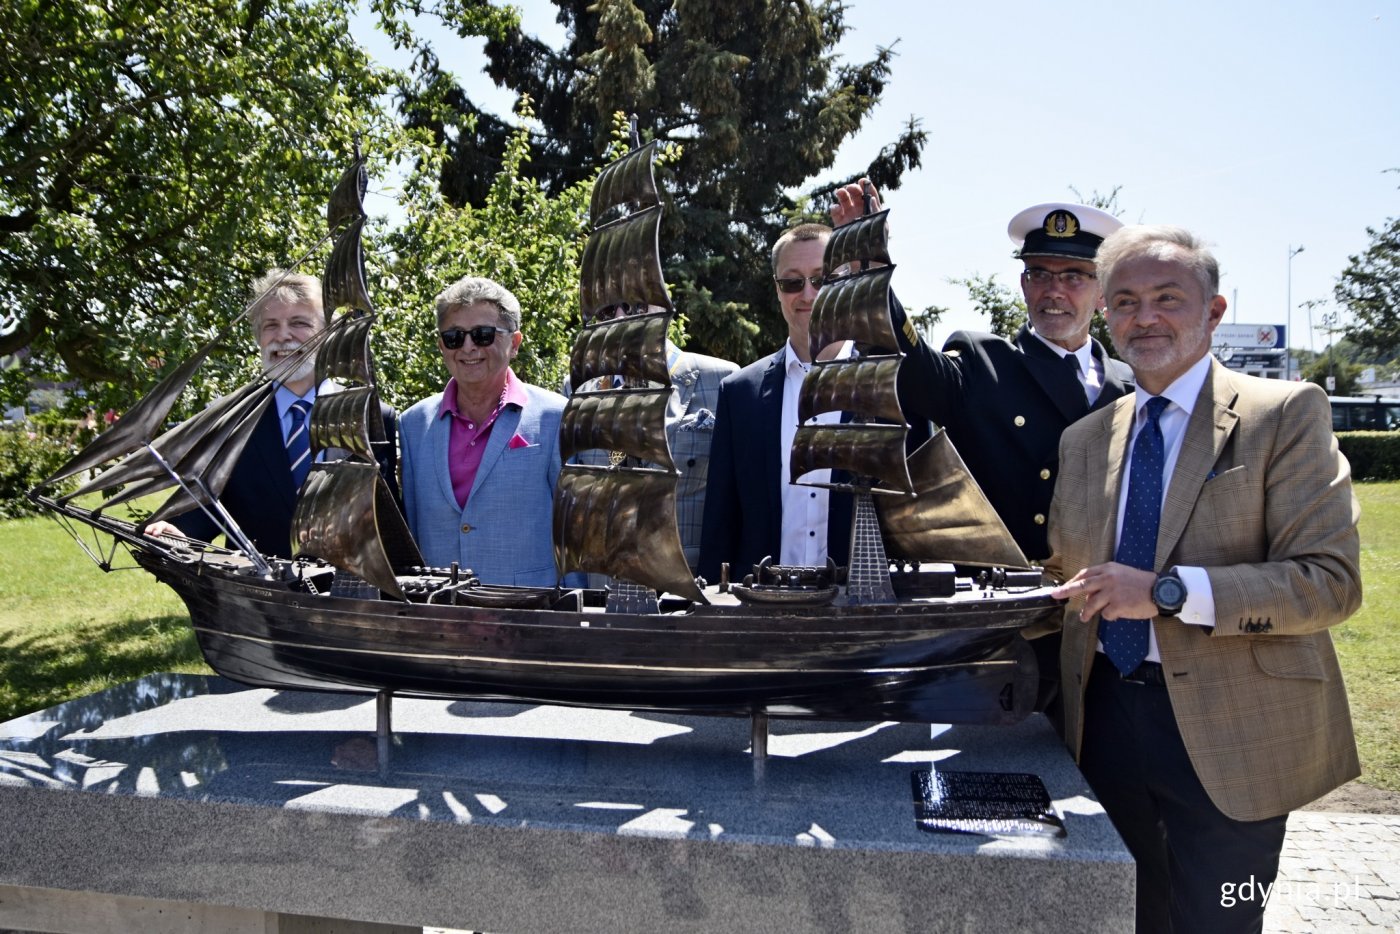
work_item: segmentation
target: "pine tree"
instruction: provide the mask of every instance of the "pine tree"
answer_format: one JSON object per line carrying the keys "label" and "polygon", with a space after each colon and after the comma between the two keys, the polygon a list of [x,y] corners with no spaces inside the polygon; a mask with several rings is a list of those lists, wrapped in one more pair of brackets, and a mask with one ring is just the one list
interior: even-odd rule
{"label": "pine tree", "polygon": [[[812,184],[832,164],[835,152],[873,112],[891,74],[894,49],[880,48],[871,60],[857,64],[838,63],[833,50],[847,30],[842,3],[783,0],[554,0],[570,41],[556,50],[514,29],[503,39],[487,43],[488,73],[497,83],[531,97],[544,132],[535,137],[525,170],[556,194],[589,175],[600,165],[616,111],[636,114],[642,137],[680,145],[681,152],[664,171],[670,203],[660,239],[674,302],[686,318],[691,347],[744,363],[778,345],[786,333],[771,286],[769,248],[782,230],[797,220],[824,220],[827,192],[847,178]],[[442,190],[453,204],[481,204],[495,174],[511,126],[476,106],[431,58],[420,83],[404,94],[404,114],[409,125],[431,129],[448,148],[449,158],[442,174]],[[882,190],[897,188],[904,172],[918,166],[926,136],[912,118],[897,139],[876,154],[865,171]]]}

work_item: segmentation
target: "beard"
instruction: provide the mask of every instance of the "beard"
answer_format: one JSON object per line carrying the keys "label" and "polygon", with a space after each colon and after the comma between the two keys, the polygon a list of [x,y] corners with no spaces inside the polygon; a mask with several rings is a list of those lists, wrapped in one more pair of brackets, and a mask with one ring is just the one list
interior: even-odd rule
{"label": "beard", "polygon": [[284,383],[291,382],[298,382],[314,378],[316,358],[314,353],[303,353],[294,361],[290,362],[285,358],[278,359],[273,356],[276,352],[284,353],[296,350],[302,345],[292,342],[275,342],[263,348],[262,354],[263,371]]}
{"label": "beard", "polygon": [[[1039,335],[1048,340],[1066,340],[1082,334],[1087,334],[1087,322],[1092,312],[1087,317],[1071,305],[1059,302],[1047,301],[1037,304],[1030,316],[1031,324]],[[1047,312],[1059,312],[1059,314],[1047,314]]]}
{"label": "beard", "polygon": [[[1201,318],[1174,331],[1166,328],[1128,336],[1123,346],[1119,346],[1116,336],[1114,341],[1119,357],[1133,369],[1150,375],[1159,374],[1184,373],[1200,356],[1202,349],[1209,353],[1209,335],[1208,316],[1203,313]],[[1156,336],[1168,338],[1168,342],[1151,347],[1138,346],[1132,341],[1133,336],[1140,337]]]}

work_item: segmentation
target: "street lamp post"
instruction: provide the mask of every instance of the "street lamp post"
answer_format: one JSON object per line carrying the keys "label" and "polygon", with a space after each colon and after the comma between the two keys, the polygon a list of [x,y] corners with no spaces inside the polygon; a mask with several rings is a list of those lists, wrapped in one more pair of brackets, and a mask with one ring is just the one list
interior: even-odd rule
{"label": "street lamp post", "polygon": [[1291,319],[1293,308],[1291,300],[1291,265],[1294,257],[1305,249],[1302,244],[1295,248],[1290,244],[1288,256],[1287,275],[1287,290],[1286,294],[1287,310],[1287,321],[1285,347],[1286,366],[1285,371],[1285,378],[1291,381],[1293,377],[1293,372],[1291,352],[1289,346],[1294,336],[1291,325]]}
{"label": "street lamp post", "polygon": [[1328,366],[1327,389],[1329,394],[1336,393],[1335,364],[1335,335],[1339,329],[1338,327],[1340,316],[1338,311],[1325,312],[1321,317],[1323,326],[1326,330],[1329,338],[1328,353]]}

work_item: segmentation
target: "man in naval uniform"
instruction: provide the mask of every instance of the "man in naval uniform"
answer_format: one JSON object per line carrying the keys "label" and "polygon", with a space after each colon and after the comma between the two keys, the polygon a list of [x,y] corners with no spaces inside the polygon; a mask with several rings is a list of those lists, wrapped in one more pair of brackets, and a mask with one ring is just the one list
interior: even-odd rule
{"label": "man in naval uniform", "polygon": [[[899,373],[899,398],[906,416],[920,416],[942,426],[986,496],[1029,561],[1043,561],[1049,557],[1046,522],[1053,493],[1060,436],[1071,423],[1134,390],[1130,367],[1108,356],[1102,344],[1089,336],[1090,323],[1104,305],[1093,262],[1100,242],[1123,223],[1104,211],[1080,204],[1046,203],[1027,208],[1012,218],[1007,230],[1024,265],[1020,280],[1030,321],[1010,340],[988,333],[961,331],[952,334],[940,353],[921,339],[896,301],[892,310],[901,350],[907,355]],[[1041,708],[1053,693],[1058,665],[1058,637],[1034,639],[1042,670]],[[862,181],[837,190],[832,220],[839,225],[862,215]],[[871,209],[881,209],[877,194]]]}
{"label": "man in naval uniform", "polygon": [[[898,306],[894,309],[895,325],[906,360],[900,370],[899,396],[905,413],[925,417],[944,428],[972,474],[1028,559],[1042,562],[1049,554],[1045,524],[1053,492],[1059,438],[1066,427],[1092,410],[1103,408],[1133,389],[1131,370],[1089,335],[1090,322],[1103,305],[1094,265],[1097,246],[1122,223],[1108,213],[1085,205],[1050,203],[1027,208],[1012,219],[1007,230],[1025,266],[1020,280],[1030,320],[1011,341],[989,333],[962,331],[952,334],[940,353],[921,339]],[[859,185],[838,192],[842,221],[860,216]]]}

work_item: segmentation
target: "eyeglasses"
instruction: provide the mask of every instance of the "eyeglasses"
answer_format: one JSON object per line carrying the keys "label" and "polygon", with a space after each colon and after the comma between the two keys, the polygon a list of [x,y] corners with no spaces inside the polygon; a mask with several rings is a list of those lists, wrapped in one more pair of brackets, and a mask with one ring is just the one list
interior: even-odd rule
{"label": "eyeglasses", "polygon": [[1042,268],[1029,268],[1024,271],[1023,275],[1031,283],[1037,286],[1046,286],[1057,279],[1067,289],[1075,290],[1085,287],[1097,278],[1095,274],[1078,270],[1068,270],[1056,272]]}
{"label": "eyeglasses", "polygon": [[461,349],[469,336],[474,345],[480,347],[489,347],[494,343],[497,334],[509,334],[513,333],[512,329],[486,325],[482,325],[468,329],[454,328],[439,332],[439,336],[445,348],[451,350]]}
{"label": "eyeglasses", "polygon": [[773,277],[778,290],[786,294],[794,294],[802,292],[805,284],[810,283],[814,290],[820,290],[824,282],[822,275],[816,275],[807,277]]}

